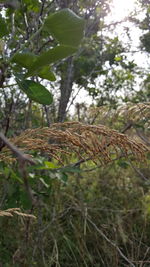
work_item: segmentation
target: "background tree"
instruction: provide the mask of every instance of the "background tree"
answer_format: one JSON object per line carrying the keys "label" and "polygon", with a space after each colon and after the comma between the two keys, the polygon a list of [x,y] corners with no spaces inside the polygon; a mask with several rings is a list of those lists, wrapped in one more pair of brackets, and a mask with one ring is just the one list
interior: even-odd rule
{"label": "background tree", "polygon": [[[0,102],[1,108],[0,113],[1,131],[10,139],[5,139],[1,132],[0,175],[0,262],[2,266],[117,266],[149,266],[150,259],[149,252],[150,242],[149,233],[150,225],[149,218],[150,214],[149,205],[150,200],[149,185],[149,156],[147,152],[149,144],[149,103],[140,103],[148,100],[148,81],[146,75],[148,68],[140,68],[129,55],[132,48],[131,38],[127,38],[130,42],[126,44],[114,30],[121,22],[106,23],[110,5],[109,1],[55,1],[39,0],[11,1],[0,1],[1,14],[0,21],[0,85]],[[76,113],[72,116],[74,121],[68,121],[71,116],[68,110],[78,92],[86,89],[92,100],[91,107],[86,103],[76,103]],[[138,78],[145,85],[145,90],[137,90],[141,86]],[[137,17],[133,15],[132,20],[137,21]],[[147,154],[147,164],[144,162]],[[64,122],[53,124],[51,122]]]}

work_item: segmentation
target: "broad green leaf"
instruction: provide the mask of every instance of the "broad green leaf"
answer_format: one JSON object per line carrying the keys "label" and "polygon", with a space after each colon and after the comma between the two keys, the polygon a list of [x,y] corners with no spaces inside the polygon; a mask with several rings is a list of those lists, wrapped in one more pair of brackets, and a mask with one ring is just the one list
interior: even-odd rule
{"label": "broad green leaf", "polygon": [[34,101],[38,103],[46,105],[50,105],[53,101],[53,99],[52,95],[44,86],[39,83],[29,80],[24,80],[20,81],[19,79],[16,79],[18,84],[20,87],[29,98]]}
{"label": "broad green leaf", "polygon": [[61,169],[60,168],[60,173],[61,171],[65,173],[67,172],[72,173],[81,173],[82,170],[76,167],[66,167]]}
{"label": "broad green leaf", "polygon": [[[37,57],[37,56],[32,53],[28,53],[30,52],[26,53],[19,53],[15,55],[12,59],[12,62],[14,62],[25,68],[29,69],[34,62],[36,61]],[[51,69],[50,68],[49,66],[45,66],[43,67],[42,67],[40,71],[37,73],[36,74],[40,77],[44,79],[50,80],[51,81],[55,81],[56,79],[56,78],[53,72],[49,70]]]}
{"label": "broad green leaf", "polygon": [[33,64],[29,70],[26,76],[27,77],[31,76],[38,72],[41,68],[42,67],[48,65],[57,61],[65,58],[71,55],[76,52],[76,48],[68,46],[56,46],[56,47],[45,52],[41,54]]}
{"label": "broad green leaf", "polygon": [[50,81],[55,81],[56,79],[56,78],[53,72],[51,70],[50,72],[50,67],[49,66],[45,66],[38,72],[38,76],[44,79],[46,79]]}
{"label": "broad green leaf", "polygon": [[5,22],[5,20],[0,14],[0,38],[1,38],[6,35],[8,34],[7,26]]}
{"label": "broad green leaf", "polygon": [[61,10],[53,14],[49,15],[45,22],[43,29],[47,30],[60,44],[65,45],[76,47],[80,44],[82,37],[83,39],[84,25],[84,20],[78,16],[72,11],[71,10],[66,8],[66,9]]}
{"label": "broad green leaf", "polygon": [[36,166],[36,169],[41,170],[52,170],[53,172],[53,170],[57,171],[54,169],[58,169],[58,165],[57,167],[54,163],[48,161],[44,161],[44,166],[42,163],[42,167],[40,164],[40,166]]}
{"label": "broad green leaf", "polygon": [[25,68],[30,68],[30,67],[35,61],[37,57],[37,56],[32,53],[28,53],[30,52],[26,53],[18,53],[15,55],[14,56],[12,59],[12,62],[14,62],[20,65]]}
{"label": "broad green leaf", "polygon": [[53,163],[48,161],[44,161],[45,166],[50,169],[52,169],[59,168]]}

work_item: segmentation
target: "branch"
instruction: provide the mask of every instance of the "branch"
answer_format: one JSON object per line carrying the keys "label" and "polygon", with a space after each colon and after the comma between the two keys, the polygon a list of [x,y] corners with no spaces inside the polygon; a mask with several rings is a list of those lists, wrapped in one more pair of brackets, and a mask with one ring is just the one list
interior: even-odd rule
{"label": "branch", "polygon": [[38,48],[37,52],[40,53],[41,51],[47,44],[52,43],[55,41],[51,38],[48,39],[48,40],[41,45],[42,46]]}
{"label": "branch", "polygon": [[124,128],[121,132],[122,134],[123,132],[123,134],[133,126],[133,122],[132,121],[128,121]]}
{"label": "branch", "polygon": [[19,150],[18,149],[18,148],[11,143],[10,142],[1,132],[0,134],[0,138],[5,145],[14,153],[20,162],[27,162],[33,165],[35,164],[35,161],[27,155],[22,152]]}
{"label": "branch", "polygon": [[9,59],[9,62],[11,62],[11,60],[12,60],[15,55],[16,57],[16,54],[23,50],[25,48],[28,43],[30,43],[33,39],[34,41],[34,39],[41,31],[43,27],[43,24],[36,32],[32,34],[28,40],[19,47],[20,48],[14,51],[16,52],[12,55],[11,56]]}
{"label": "branch", "polygon": [[41,9],[39,14],[39,18],[43,16],[42,15],[44,11],[44,6],[46,1],[44,0],[42,0],[42,2]]}
{"label": "branch", "polygon": [[97,226],[89,217],[87,219],[93,226],[100,235],[110,244],[114,247],[115,247],[118,252],[123,259],[127,262],[128,262],[129,265],[135,267],[135,266],[123,253],[118,246],[105,235]]}
{"label": "branch", "polygon": [[145,135],[144,137],[144,133],[141,133],[141,131],[135,127],[134,127],[138,136],[139,136],[142,141],[144,141],[144,143],[148,146],[150,146],[150,142],[147,138]]}
{"label": "branch", "polygon": [[133,165],[131,161],[129,163],[130,165],[133,169],[142,179],[143,180],[148,181],[149,178],[145,177],[143,173],[137,168]]}
{"label": "branch", "polygon": [[6,118],[6,122],[5,135],[6,136],[9,129],[11,115],[14,102],[13,103],[13,98],[12,96],[12,100],[10,104],[8,113]]}
{"label": "branch", "polygon": [[1,132],[0,134],[0,138],[5,145],[11,150],[18,159],[19,163],[19,169],[21,174],[24,181],[24,185],[28,194],[29,197],[32,204],[35,204],[35,201],[33,193],[28,181],[28,177],[26,169],[26,163],[29,163],[33,165],[35,164],[35,161],[27,155],[20,151],[17,147],[10,143],[10,142]]}

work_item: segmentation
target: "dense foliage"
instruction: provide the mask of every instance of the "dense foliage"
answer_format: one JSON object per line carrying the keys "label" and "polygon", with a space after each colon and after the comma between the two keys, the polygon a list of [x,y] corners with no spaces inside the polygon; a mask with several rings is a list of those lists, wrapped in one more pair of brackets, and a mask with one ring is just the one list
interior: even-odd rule
{"label": "dense foliage", "polygon": [[[149,96],[150,84],[149,65],[139,66],[131,55],[133,47],[129,30],[130,26],[137,28],[140,32],[138,50],[148,58],[150,51],[150,30],[149,26],[150,12],[150,6],[149,1],[139,0],[138,5],[140,16],[136,13],[130,15],[126,21],[117,21],[108,23],[107,19],[111,8],[112,1],[106,0],[61,0],[6,0],[0,0],[0,161],[0,266],[74,266],[113,266],[150,266],[150,240],[149,236],[150,226],[150,189],[149,164],[150,128],[149,121],[150,107]],[[127,45],[115,31],[119,25],[123,25],[124,35],[129,38]],[[89,96],[92,105],[85,102],[82,96],[86,92]],[[77,102],[75,97],[80,94],[81,102]],[[70,111],[70,106],[74,106],[74,113]]]}

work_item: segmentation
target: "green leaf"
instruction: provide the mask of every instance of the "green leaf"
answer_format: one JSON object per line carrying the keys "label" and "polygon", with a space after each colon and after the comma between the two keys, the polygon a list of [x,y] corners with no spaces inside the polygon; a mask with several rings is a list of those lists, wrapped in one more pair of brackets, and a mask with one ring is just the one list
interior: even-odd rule
{"label": "green leaf", "polygon": [[53,101],[53,99],[52,95],[44,86],[39,83],[29,80],[24,80],[20,81],[19,79],[16,79],[18,84],[20,87],[29,98],[34,101],[38,103],[46,105],[50,105]]}
{"label": "green leaf", "polygon": [[71,10],[66,8],[48,16],[48,17],[45,22],[43,29],[47,30],[53,37],[57,39],[57,40],[60,44],[65,45],[76,47],[80,44],[82,37],[83,39],[84,27],[84,20],[78,16],[72,11]]}
{"label": "green leaf", "polygon": [[1,38],[6,35],[8,34],[7,25],[5,22],[5,20],[0,14],[0,38]]}
{"label": "green leaf", "polygon": [[81,173],[81,169],[76,167],[65,167],[61,169],[60,168],[60,173],[61,171],[65,173],[67,172],[70,173]]}
{"label": "green leaf", "polygon": [[19,53],[15,54],[13,58],[12,57],[12,62],[14,62],[22,66],[23,67],[28,69],[35,61],[37,57],[37,56],[32,53],[28,52],[29,53]]}
{"label": "green leaf", "polygon": [[39,178],[39,179],[43,185],[47,188],[49,188],[49,185],[45,182],[43,178]]}
{"label": "green leaf", "polygon": [[117,164],[122,168],[127,169],[129,167],[129,163],[126,161],[122,159],[121,159],[117,161]]}
{"label": "green leaf", "polygon": [[23,180],[16,174],[18,173],[15,173],[12,169],[11,171],[11,178],[17,181],[22,184],[23,184]]}
{"label": "green leaf", "polygon": [[68,180],[68,175],[66,173],[62,173],[61,177],[61,181],[66,184]]}
{"label": "green leaf", "polygon": [[31,76],[38,72],[41,68],[42,67],[49,64],[53,63],[57,61],[65,58],[71,55],[76,52],[76,48],[68,46],[56,46],[56,47],[47,51],[40,55],[34,63],[29,70],[30,71],[26,74],[26,78],[27,77]]}
{"label": "green leaf", "polygon": [[26,191],[20,190],[20,200],[21,206],[25,209],[30,209],[32,205],[31,201],[30,201],[28,193]]}
{"label": "green leaf", "polygon": [[48,161],[44,161],[44,165],[40,166],[42,165],[38,166],[36,166],[36,169],[41,170],[46,170],[57,171],[54,169],[56,169],[60,168],[53,163]]}
{"label": "green leaf", "polygon": [[50,169],[54,169],[59,167],[57,166],[53,163],[48,161],[44,161],[45,167]]}
{"label": "green leaf", "polygon": [[49,66],[45,66],[39,71],[38,76],[44,79],[46,79],[50,81],[55,81],[56,79],[55,75],[54,74],[51,70],[50,72],[50,67]]}
{"label": "green leaf", "polygon": [[29,12],[33,12],[32,11],[36,13],[38,13],[40,10],[40,5],[39,1],[35,0],[24,0],[24,2],[23,0],[24,4]]}
{"label": "green leaf", "polygon": [[116,62],[118,62],[122,60],[122,57],[120,56],[116,56],[115,59]]}
{"label": "green leaf", "polygon": [[[29,53],[18,53],[12,58],[12,62],[14,62],[25,68],[29,69],[34,62],[36,61],[37,57],[37,56],[32,53],[28,52]],[[44,79],[50,80],[51,81],[55,81],[56,79],[56,78],[53,72],[49,70],[51,69],[50,68],[49,66],[46,66],[42,67],[40,71],[36,74],[40,77]]]}

